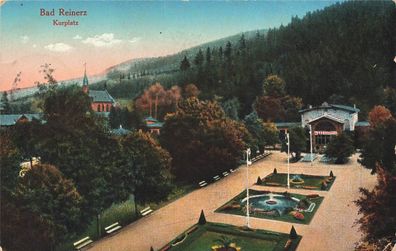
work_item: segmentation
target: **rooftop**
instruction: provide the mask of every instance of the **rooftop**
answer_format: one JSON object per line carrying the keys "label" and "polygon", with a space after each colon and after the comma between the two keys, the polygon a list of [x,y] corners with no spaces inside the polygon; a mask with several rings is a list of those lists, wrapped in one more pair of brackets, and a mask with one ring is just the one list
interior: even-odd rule
{"label": "rooftop", "polygon": [[342,110],[352,113],[357,113],[361,110],[355,107],[343,105],[333,104],[329,104],[325,102],[322,105],[314,107],[311,107],[304,109],[299,110],[299,113],[303,113],[311,110],[326,109],[331,109],[331,108],[335,109]]}
{"label": "rooftop", "polygon": [[111,95],[109,94],[107,90],[102,91],[96,90],[89,90],[89,94],[88,92],[89,97],[91,97],[93,102],[102,102],[115,103],[115,101]]}

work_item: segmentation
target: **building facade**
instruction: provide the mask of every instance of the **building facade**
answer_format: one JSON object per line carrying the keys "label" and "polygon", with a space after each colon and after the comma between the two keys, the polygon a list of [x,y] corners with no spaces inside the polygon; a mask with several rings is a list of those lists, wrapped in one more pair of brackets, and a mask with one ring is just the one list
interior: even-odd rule
{"label": "building facade", "polygon": [[332,140],[332,138],[345,131],[358,131],[357,133],[365,131],[368,126],[368,122],[358,122],[358,114],[360,110],[354,106],[355,107],[333,104],[329,104],[325,102],[322,105],[314,107],[310,106],[308,108],[300,110],[301,122],[287,122],[275,123],[281,134],[285,134],[290,127],[300,126],[312,132],[312,145],[314,152],[322,153],[325,149],[327,144]]}
{"label": "building facade", "polygon": [[326,146],[331,140],[331,139],[344,131],[355,131],[356,125],[358,122],[358,114],[360,110],[354,106],[354,107],[342,105],[329,104],[325,102],[320,106],[315,107],[311,107],[299,111],[301,118],[301,126],[304,128],[309,128],[312,132],[312,141],[313,149],[317,152],[323,152]]}

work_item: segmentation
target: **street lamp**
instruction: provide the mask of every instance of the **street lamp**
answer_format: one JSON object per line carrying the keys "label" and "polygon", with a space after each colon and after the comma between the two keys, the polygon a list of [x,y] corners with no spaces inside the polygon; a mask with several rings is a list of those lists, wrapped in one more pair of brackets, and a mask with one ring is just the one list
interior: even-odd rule
{"label": "street lamp", "polygon": [[290,152],[290,142],[289,133],[286,133],[287,141],[288,152],[287,155],[287,166],[288,170],[287,183],[288,189],[290,189],[290,158],[289,160]]}
{"label": "street lamp", "polygon": [[250,228],[250,223],[249,219],[250,215],[249,204],[249,175],[248,168],[251,163],[249,160],[249,159],[251,152],[250,148],[249,147],[246,151],[246,186],[247,198],[246,202],[247,216],[246,220],[247,222],[247,227]]}
{"label": "street lamp", "polygon": [[312,125],[309,125],[310,132],[309,130],[310,138],[310,152],[311,166],[313,165],[313,155],[312,140]]}

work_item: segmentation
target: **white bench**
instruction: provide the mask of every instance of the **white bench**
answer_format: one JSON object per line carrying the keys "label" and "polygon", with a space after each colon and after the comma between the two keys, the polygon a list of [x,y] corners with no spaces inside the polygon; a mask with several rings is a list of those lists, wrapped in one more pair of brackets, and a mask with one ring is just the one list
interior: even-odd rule
{"label": "white bench", "polygon": [[75,249],[78,250],[79,250],[84,247],[92,243],[93,242],[90,238],[90,236],[89,238],[88,236],[78,241],[73,243]]}
{"label": "white bench", "polygon": [[224,177],[228,176],[230,174],[228,172],[224,172],[222,173]]}
{"label": "white bench", "polygon": [[202,187],[206,186],[207,184],[207,182],[205,181],[201,181],[200,183],[199,181],[199,186]]}
{"label": "white bench", "polygon": [[119,224],[118,222],[115,223],[109,226],[105,227],[105,230],[107,234],[110,234],[122,228]]}
{"label": "white bench", "polygon": [[153,210],[149,207],[146,208],[140,211],[141,215],[144,216],[145,216],[153,212]]}
{"label": "white bench", "polygon": [[230,169],[231,174],[232,173],[236,171],[234,169]]}
{"label": "white bench", "polygon": [[217,181],[221,178],[219,177],[221,176],[217,175],[212,178],[216,181]]}

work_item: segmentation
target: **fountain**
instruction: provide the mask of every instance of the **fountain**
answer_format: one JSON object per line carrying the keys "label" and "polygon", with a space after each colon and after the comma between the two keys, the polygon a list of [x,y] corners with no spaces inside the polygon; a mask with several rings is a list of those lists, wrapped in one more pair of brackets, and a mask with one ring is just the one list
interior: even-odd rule
{"label": "fountain", "polygon": [[301,176],[296,174],[297,175],[293,175],[290,181],[290,183],[297,185],[303,184],[304,182],[304,181]]}
{"label": "fountain", "polygon": [[[296,198],[283,195],[279,194],[270,193],[266,194],[249,196],[250,208],[253,212],[256,212],[277,215],[283,215],[296,208],[300,200]],[[245,197],[241,202],[241,206],[242,205],[247,202]]]}

